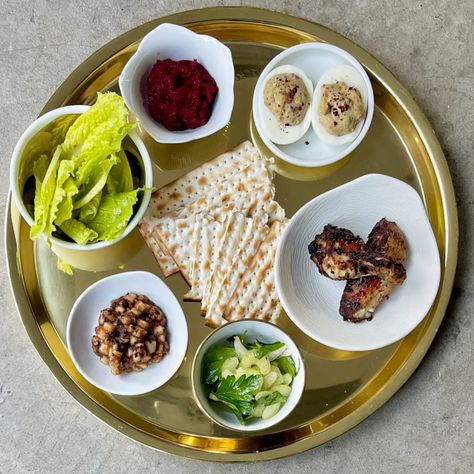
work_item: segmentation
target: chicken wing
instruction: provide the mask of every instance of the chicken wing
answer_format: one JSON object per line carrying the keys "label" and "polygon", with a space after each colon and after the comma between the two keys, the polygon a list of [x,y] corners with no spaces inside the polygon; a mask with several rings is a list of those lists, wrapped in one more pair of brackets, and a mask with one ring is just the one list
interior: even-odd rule
{"label": "chicken wing", "polygon": [[354,235],[350,230],[330,225],[326,225],[321,233],[315,236],[314,241],[309,244],[308,248],[311,258],[317,266],[321,274],[334,280],[340,280],[357,279],[367,276],[376,275],[382,278],[388,278],[393,273],[398,273],[403,270],[397,264],[383,256],[378,255],[370,251],[364,242],[360,237]]}
{"label": "chicken wing", "polygon": [[355,278],[361,273],[360,264],[360,256],[366,253],[365,245],[363,241],[360,237],[354,235],[350,230],[336,227],[331,225],[326,225],[321,234],[316,235],[314,240],[309,244],[308,248],[311,258],[317,266],[321,274],[329,278],[336,280],[342,280],[350,278]]}
{"label": "chicken wing", "polygon": [[356,322],[372,319],[374,311],[384,299],[388,298],[395,285],[401,285],[406,278],[406,270],[402,264],[406,259],[407,248],[403,234],[396,224],[385,219],[381,219],[374,227],[369,235],[367,246],[368,250],[379,256],[379,259],[392,261],[392,266],[384,266],[377,276],[370,276],[348,281],[343,293],[340,304],[339,312],[345,320]]}
{"label": "chicken wing", "polygon": [[374,253],[398,263],[402,263],[406,260],[407,254],[407,247],[404,235],[396,223],[389,221],[384,218],[382,218],[374,227],[368,236],[367,247]]}

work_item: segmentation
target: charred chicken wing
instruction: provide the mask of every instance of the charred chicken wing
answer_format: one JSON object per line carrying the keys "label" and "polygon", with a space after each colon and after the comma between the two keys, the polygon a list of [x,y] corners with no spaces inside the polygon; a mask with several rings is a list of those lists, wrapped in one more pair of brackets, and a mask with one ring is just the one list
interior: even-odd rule
{"label": "charred chicken wing", "polygon": [[359,237],[354,235],[350,230],[340,228],[330,225],[325,226],[322,233],[315,236],[314,240],[308,247],[311,257],[322,275],[335,280],[348,280],[341,300],[339,312],[345,320],[356,322],[372,319],[374,311],[383,300],[388,297],[395,285],[402,284],[406,277],[406,271],[402,264],[406,258],[406,243],[403,234],[396,224],[385,219],[381,219],[374,227],[369,236],[367,244]]}
{"label": "charred chicken wing", "polygon": [[387,220],[383,218],[376,224],[368,236],[367,247],[376,254],[398,263],[402,263],[406,260],[407,252],[405,237],[396,223]]}

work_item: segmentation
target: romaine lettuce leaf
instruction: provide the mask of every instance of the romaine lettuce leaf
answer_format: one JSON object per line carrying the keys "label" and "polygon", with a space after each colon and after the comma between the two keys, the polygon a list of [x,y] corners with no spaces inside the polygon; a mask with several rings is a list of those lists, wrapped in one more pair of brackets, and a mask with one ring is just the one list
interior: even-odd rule
{"label": "romaine lettuce leaf", "polygon": [[70,160],[64,160],[59,163],[56,180],[56,184],[48,215],[47,222],[44,231],[45,234],[50,235],[56,230],[54,222],[57,218],[58,209],[60,204],[66,196],[66,191],[64,188],[64,183],[74,171],[74,163]]}
{"label": "romaine lettuce leaf", "polygon": [[63,145],[66,157],[71,157],[74,161],[77,169],[76,178],[78,188],[94,177],[98,165],[106,158],[120,150],[123,138],[133,129],[134,125],[127,122],[128,112],[122,98],[116,94],[112,93],[99,94],[96,103],[86,113],[82,114],[70,128]]}
{"label": "romaine lettuce leaf", "polygon": [[96,215],[101,201],[102,195],[102,191],[99,191],[89,202],[80,209],[79,218],[80,221],[86,224],[93,220]]}
{"label": "romaine lettuce leaf", "polygon": [[120,150],[117,154],[117,163],[112,168],[107,178],[107,190],[110,194],[126,192],[133,190],[133,179],[129,162],[124,150]]}
{"label": "romaine lettuce leaf", "polygon": [[73,197],[77,194],[78,190],[76,184],[72,178],[68,178],[63,185],[64,192],[64,196],[62,200],[58,205],[58,209],[56,214],[56,218],[54,222],[59,227],[63,222],[72,218],[73,208]]}
{"label": "romaine lettuce leaf", "polygon": [[133,207],[137,200],[138,189],[128,192],[113,194],[107,194],[102,199],[94,219],[89,222],[87,225],[97,233],[97,239],[109,241],[116,239],[125,229],[133,213]]}
{"label": "romaine lettuce leaf", "polygon": [[73,240],[80,245],[84,245],[97,239],[98,234],[94,230],[89,228],[81,222],[75,219],[70,219],[65,221],[59,226],[62,231],[69,237]]}
{"label": "romaine lettuce leaf", "polygon": [[[90,152],[105,146],[109,146],[113,142],[115,146],[115,152],[119,150],[121,146],[121,141],[134,126],[128,123],[128,112],[122,99],[118,94],[108,92],[103,94],[98,93],[96,102],[88,111],[80,115],[77,119],[68,129],[63,145],[65,156],[72,157],[72,156],[79,157],[83,154],[89,156]],[[109,152],[104,155],[108,156]]]}
{"label": "romaine lettuce leaf", "polygon": [[115,240],[125,229],[132,215],[139,189],[133,189],[134,183],[128,158],[122,147],[122,141],[135,125],[128,123],[128,113],[122,98],[114,93],[99,94],[95,104],[86,112],[78,116],[73,115],[58,119],[38,134],[39,138],[30,144],[27,164],[20,179],[26,183],[30,175],[34,175],[36,184],[34,206],[34,222],[30,233],[32,239],[44,234],[49,238],[58,227],[75,242],[82,245],[102,240]]}
{"label": "romaine lettuce leaf", "polygon": [[59,258],[57,260],[57,268],[64,273],[70,276],[74,275],[73,274],[73,271],[72,266],[63,260]]}
{"label": "romaine lettuce leaf", "polygon": [[97,164],[93,172],[90,176],[90,179],[83,185],[79,188],[79,192],[75,197],[73,207],[74,210],[79,209],[85,205],[97,195],[105,186],[110,171],[117,161],[116,155],[112,155],[108,158],[106,158]]}
{"label": "romaine lettuce leaf", "polygon": [[[59,161],[62,151],[61,146],[58,146],[55,151],[42,181],[37,178],[36,181],[36,186],[34,210],[34,222],[30,230],[30,237],[34,239],[40,236],[45,230],[47,225],[50,208],[56,187],[56,176],[59,165]],[[38,169],[40,165],[42,167],[43,159],[36,169],[36,173],[42,173],[43,170]],[[40,188],[38,191],[38,185]]]}

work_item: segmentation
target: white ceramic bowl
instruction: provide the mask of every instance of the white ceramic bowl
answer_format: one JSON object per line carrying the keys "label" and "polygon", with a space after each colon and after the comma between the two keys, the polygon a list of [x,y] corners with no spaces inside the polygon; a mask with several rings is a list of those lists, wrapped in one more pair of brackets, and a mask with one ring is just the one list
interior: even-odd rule
{"label": "white ceramic bowl", "polygon": [[[338,349],[352,351],[362,351],[380,348],[396,342],[411,332],[426,316],[437,294],[440,278],[440,260],[437,244],[421,199],[416,191],[406,183],[384,175],[370,174],[357,179],[321,195],[309,202],[294,215],[281,238],[277,250],[275,266],[276,287],[284,309],[296,325],[310,337],[328,346]],[[388,300],[382,302],[376,310],[372,320],[356,323],[345,321],[339,314],[339,304],[346,282],[332,280],[321,275],[309,255],[308,246],[327,224],[348,228],[365,240],[374,225],[383,217],[398,224],[406,239],[408,248],[406,266],[407,278],[403,284],[395,287]]]}
{"label": "white ceramic bowl", "polygon": [[[275,155],[292,164],[304,167],[316,167],[325,166],[336,162],[344,158],[358,146],[365,136],[370,126],[374,110],[374,99],[372,86],[369,78],[363,67],[354,57],[344,50],[335,46],[323,43],[312,42],[297,45],[289,48],[276,56],[269,62],[260,75],[254,91],[252,108],[254,122],[259,135],[265,144]],[[314,88],[323,74],[333,67],[340,64],[348,64],[355,68],[362,77],[367,89],[367,113],[363,126],[354,141],[340,146],[332,146],[320,141],[311,126],[304,136],[294,143],[286,145],[278,145],[274,143],[266,136],[259,110],[264,107],[263,98],[263,91],[266,78],[271,71],[277,67],[284,65],[293,65],[303,70],[312,82]]]}
{"label": "white ceramic bowl", "polygon": [[[302,357],[298,348],[291,338],[283,331],[273,324],[257,320],[242,320],[226,324],[213,332],[203,341],[196,353],[193,364],[192,375],[193,392],[200,408],[216,423],[226,428],[238,431],[255,431],[270,428],[288,416],[298,403],[303,392],[305,383],[305,370]],[[229,412],[207,398],[201,381],[202,365],[203,356],[210,347],[217,345],[225,344],[228,338],[237,335],[241,335],[247,333],[247,340],[252,342],[256,339],[267,343],[280,341],[286,344],[296,365],[297,373],[292,383],[292,390],[287,400],[276,415],[266,420],[259,418],[250,420],[248,424],[242,426],[233,413]]]}
{"label": "white ceramic bowl", "polygon": [[[151,273],[140,271],[135,271],[116,274],[100,280],[89,287],[79,296],[71,310],[67,325],[67,344],[71,358],[79,372],[92,384],[101,389],[111,393],[122,395],[137,395],[147,393],[165,384],[179,369],[186,354],[188,339],[188,333],[186,319],[179,303],[172,292],[162,280]],[[100,311],[108,307],[111,301],[124,295],[129,292],[145,295],[154,303],[162,309],[167,319],[167,324],[169,347],[169,352],[161,361],[151,364],[141,372],[132,372],[116,376],[112,374],[109,366],[101,363],[99,357],[92,351],[91,338],[95,333]]]}
{"label": "white ceramic bowl", "polygon": [[[229,122],[233,108],[234,96],[234,69],[231,52],[225,45],[214,38],[206,35],[199,35],[186,28],[176,25],[164,23],[153,30],[144,37],[135,53],[125,66],[119,78],[119,86],[126,105],[135,113],[143,127],[158,143],[184,143],[211,135],[221,129]],[[146,104],[146,79],[154,63],[159,59],[186,60],[191,60],[195,59],[204,66],[216,82],[219,89],[209,121],[201,127],[184,131],[170,131],[154,120],[149,113]]]}
{"label": "white ceramic bowl", "polygon": [[[31,226],[34,222],[33,216],[31,216],[22,198],[23,191],[20,187],[18,180],[20,167],[22,164],[23,154],[25,149],[33,138],[53,121],[64,115],[77,114],[81,114],[87,111],[91,107],[84,105],[73,105],[55,109],[41,116],[30,125],[21,136],[14,149],[11,162],[10,171],[10,185],[13,198],[18,209],[24,220]],[[84,245],[80,245],[76,243],[59,239],[53,236],[49,239],[53,245],[67,249],[76,250],[96,250],[111,246],[128,235],[137,225],[144,213],[148,205],[151,195],[151,189],[153,185],[153,174],[151,162],[147,149],[143,142],[136,132],[132,131],[128,135],[135,145],[140,155],[143,174],[143,184],[147,189],[138,195],[141,202],[137,211],[132,217],[124,231],[115,241],[105,241]]]}

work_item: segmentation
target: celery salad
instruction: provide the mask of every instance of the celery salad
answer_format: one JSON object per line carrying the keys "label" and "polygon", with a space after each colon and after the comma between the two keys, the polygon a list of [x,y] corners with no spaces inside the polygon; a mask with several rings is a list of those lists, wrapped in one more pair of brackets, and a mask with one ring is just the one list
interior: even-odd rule
{"label": "celery salad", "polygon": [[291,385],[296,373],[296,367],[289,350],[283,342],[264,343],[257,340],[251,343],[245,342],[246,336],[237,336],[228,339],[229,345],[219,345],[209,348],[203,356],[202,375],[202,381],[207,391],[209,399],[219,403],[231,410],[242,425],[253,418],[269,419],[275,415],[286,401],[292,390]]}

